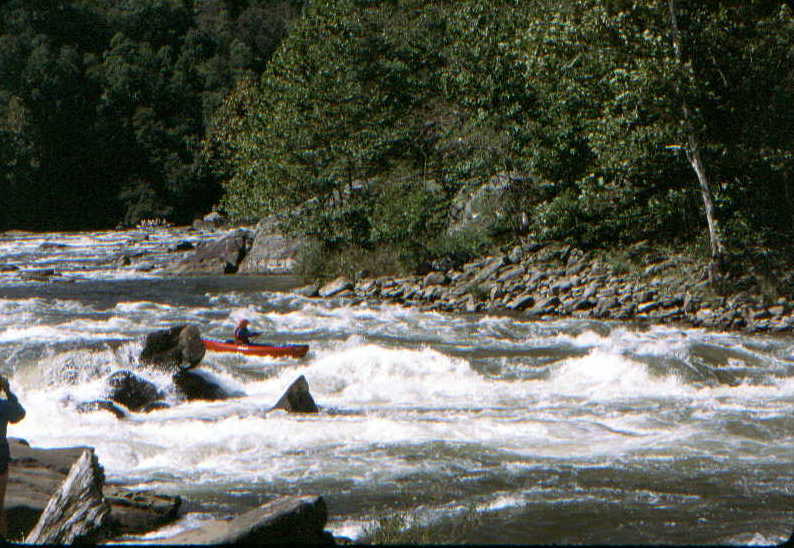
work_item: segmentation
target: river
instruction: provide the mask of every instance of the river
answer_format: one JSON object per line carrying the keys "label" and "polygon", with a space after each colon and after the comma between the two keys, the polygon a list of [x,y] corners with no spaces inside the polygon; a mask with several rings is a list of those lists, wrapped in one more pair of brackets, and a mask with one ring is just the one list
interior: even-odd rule
{"label": "river", "polygon": [[[479,525],[465,530],[458,542],[516,544],[778,544],[794,531],[794,337],[717,332],[672,326],[638,327],[629,324],[575,320],[537,321],[518,316],[445,314],[386,305],[305,298],[290,292],[301,280],[281,276],[164,276],[117,265],[120,254],[149,253],[155,262],[180,241],[207,238],[187,231],[144,229],[110,232],[0,235],[0,365],[29,414],[8,432],[37,447],[94,446],[109,482],[184,497],[184,514],[177,523],[141,538],[162,540],[210,519],[240,513],[282,494],[321,494],[329,509],[328,529],[337,535],[359,539],[375,517],[401,514],[441,529],[475,512]],[[301,361],[207,353],[198,370],[238,396],[221,402],[179,402],[166,375],[143,367],[136,362],[144,334],[180,323],[194,323],[208,336],[227,337],[240,317],[247,317],[268,342],[311,344],[310,353]],[[167,391],[170,408],[119,420],[107,412],[77,413],[76,403],[102,397],[104,379],[117,369],[132,369]],[[321,412],[315,416],[267,411],[297,376],[304,375]],[[53,282],[25,280],[21,270],[55,269]]]}

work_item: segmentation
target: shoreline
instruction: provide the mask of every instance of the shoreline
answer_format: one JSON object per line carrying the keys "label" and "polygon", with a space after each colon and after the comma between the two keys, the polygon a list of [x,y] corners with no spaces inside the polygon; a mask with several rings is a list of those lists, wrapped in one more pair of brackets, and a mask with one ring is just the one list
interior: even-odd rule
{"label": "shoreline", "polygon": [[342,276],[323,285],[313,283],[298,290],[302,295],[312,297],[351,297],[368,301],[394,303],[423,309],[450,312],[515,314],[524,319],[555,319],[606,320],[649,325],[661,324],[755,333],[791,333],[794,328],[794,302],[781,297],[771,300],[748,290],[720,296],[711,289],[705,276],[705,266],[681,255],[663,255],[654,250],[637,250],[636,265],[606,261],[603,255],[588,254],[565,244],[553,243],[548,245],[530,244],[515,247],[508,253],[476,259],[456,268],[432,270],[426,274],[401,277],[359,277],[354,281]]}

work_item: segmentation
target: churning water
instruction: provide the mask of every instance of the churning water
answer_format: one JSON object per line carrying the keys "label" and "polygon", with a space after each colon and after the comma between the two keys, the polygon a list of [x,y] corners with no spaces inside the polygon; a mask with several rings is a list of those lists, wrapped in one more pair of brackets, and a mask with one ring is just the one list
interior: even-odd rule
{"label": "churning water", "polygon": [[[0,234],[0,334],[0,365],[29,413],[8,431],[38,447],[93,445],[110,482],[184,497],[185,515],[178,523],[147,537],[164,539],[208,519],[239,513],[282,494],[321,494],[330,510],[329,530],[356,539],[376,517],[408,511],[417,522],[440,526],[475,510],[480,522],[459,541],[475,543],[588,544],[777,544],[789,538],[794,525],[794,338],[586,321],[533,321],[515,316],[445,314],[384,305],[306,299],[288,291],[300,282],[294,278],[254,276],[164,277],[116,265],[119,254],[147,252],[156,264],[173,243],[203,236],[177,231],[137,231],[72,234]],[[238,396],[219,402],[179,402],[166,375],[143,367],[136,361],[144,334],[185,322],[197,324],[205,335],[226,337],[241,316],[249,318],[267,341],[311,344],[309,355],[299,361],[208,353],[198,370]],[[76,403],[103,397],[104,378],[118,369],[132,369],[166,390],[171,408],[118,420],[107,412],[77,413]],[[301,416],[267,411],[299,375],[305,375],[321,413]],[[56,270],[55,282],[26,281],[13,267]]]}

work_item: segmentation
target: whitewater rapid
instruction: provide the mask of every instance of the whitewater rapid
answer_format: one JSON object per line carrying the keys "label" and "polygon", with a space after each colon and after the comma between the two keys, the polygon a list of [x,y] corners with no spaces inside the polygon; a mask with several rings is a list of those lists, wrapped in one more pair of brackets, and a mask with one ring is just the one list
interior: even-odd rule
{"label": "whitewater rapid", "polygon": [[[163,278],[146,273],[140,277],[113,265],[116,255],[134,243],[172,245],[166,233],[146,239],[135,233],[0,238],[5,262],[25,260],[75,277],[71,281],[45,284],[8,276],[0,281],[0,368],[8,377],[29,415],[8,431],[38,447],[93,446],[110,482],[181,496],[186,500],[180,522],[145,537],[163,539],[210,519],[235,514],[282,494],[322,494],[329,507],[331,531],[357,539],[376,517],[402,511],[423,524],[443,523],[474,509],[483,516],[479,529],[469,532],[465,542],[536,543],[777,543],[787,538],[794,526],[794,338],[750,335],[664,326],[646,327],[590,321],[534,321],[518,316],[448,314],[374,303],[309,299],[290,292],[300,280],[274,277]],[[310,344],[310,354],[299,360],[207,353],[198,371],[235,396],[222,402],[181,401],[167,374],[141,365],[137,358],[146,333],[181,323],[194,323],[207,337],[226,337],[240,317],[248,318],[269,342]],[[107,376],[121,369],[133,370],[162,389],[169,408],[120,420],[105,412],[79,413],[77,403],[103,398]],[[295,415],[269,410],[298,375],[304,375],[321,412],[315,415]]]}

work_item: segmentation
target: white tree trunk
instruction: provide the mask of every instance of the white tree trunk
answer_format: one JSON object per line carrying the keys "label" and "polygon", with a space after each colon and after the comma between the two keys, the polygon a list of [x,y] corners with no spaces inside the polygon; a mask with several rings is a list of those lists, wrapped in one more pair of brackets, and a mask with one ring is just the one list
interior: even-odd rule
{"label": "white tree trunk", "polygon": [[[687,103],[684,98],[683,103],[683,112],[685,125],[687,133],[687,158],[696,174],[700,186],[708,227],[712,258],[709,275],[712,282],[719,277],[724,266],[725,256],[725,250],[713,201],[710,183],[703,163],[697,138]],[[681,39],[676,16],[675,0],[668,0],[674,48],[679,63],[683,63]]]}

